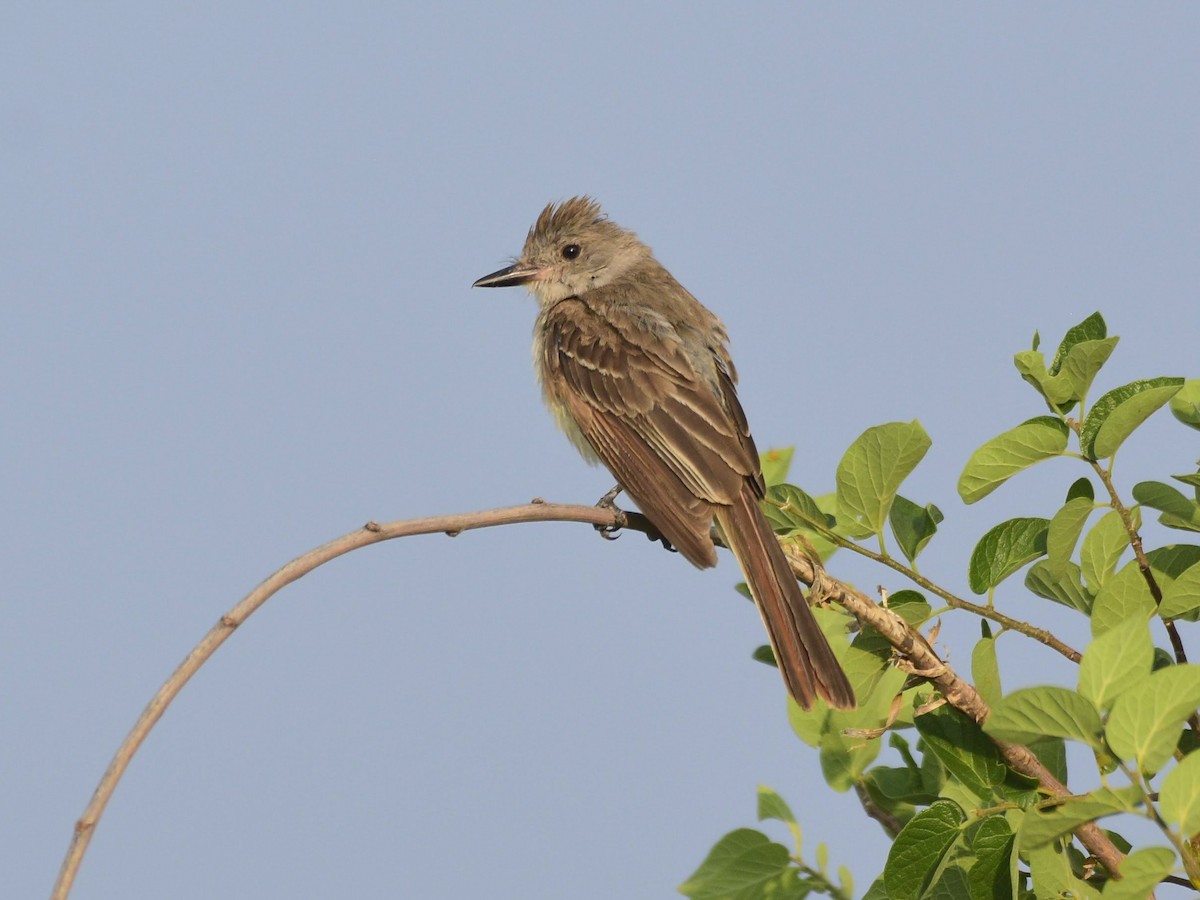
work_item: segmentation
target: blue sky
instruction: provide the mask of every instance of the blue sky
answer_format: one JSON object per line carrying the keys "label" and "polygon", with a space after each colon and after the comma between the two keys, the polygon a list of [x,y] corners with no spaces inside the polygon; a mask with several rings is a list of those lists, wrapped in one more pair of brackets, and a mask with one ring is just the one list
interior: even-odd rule
{"label": "blue sky", "polygon": [[[905,493],[947,512],[923,571],[965,592],[965,554],[987,527],[1011,515],[1048,515],[1076,471],[1052,463],[966,509],[953,485],[972,448],[1042,409],[1010,364],[1038,328],[1049,341],[1096,309],[1123,339],[1100,384],[1196,371],[1200,275],[1199,9],[1183,4],[836,5],[750,3],[718,10],[687,4],[251,4],[27,4],[0,13],[0,420],[3,424],[0,745],[4,897],[45,895],[78,816],[111,755],[153,691],[222,612],[288,558],[363,523],[550,499],[592,503],[612,482],[580,462],[542,409],[528,361],[533,302],[519,291],[471,291],[471,281],[505,263],[546,201],[590,192],[726,322],[759,446],[798,445],[792,479],[815,493],[829,489],[840,453],[867,426],[919,418],[935,442]],[[724,831],[753,823],[756,784],[774,786],[865,890],[888,845],[851,796],[832,794],[787,725],[778,676],[749,659],[762,627],[736,592],[733,559],[703,573],[632,534],[608,544],[582,526],[540,525],[390,543],[347,556],[287,589],[243,627],[185,691],[135,760],[96,834],[75,897],[668,897]],[[1122,485],[1191,469],[1196,437],[1161,415],[1122,452]],[[1074,677],[1041,648],[1014,644],[1003,670],[1008,686]],[[946,620],[942,646],[965,668],[976,622]],[[1016,615],[1044,615],[1013,581],[996,601]],[[883,573],[836,561],[831,570],[872,589]],[[1082,645],[1083,621],[1050,619]]]}

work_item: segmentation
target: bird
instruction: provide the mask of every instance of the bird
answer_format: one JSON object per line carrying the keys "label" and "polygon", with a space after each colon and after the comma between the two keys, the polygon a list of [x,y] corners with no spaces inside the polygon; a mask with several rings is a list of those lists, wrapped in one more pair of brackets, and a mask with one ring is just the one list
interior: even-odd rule
{"label": "bird", "polygon": [[855,707],[855,692],[820,627],[760,506],[766,490],[758,454],[736,390],[737,379],[724,324],[672,276],[635,233],[614,223],[591,196],[577,196],[545,207],[529,230],[522,251],[512,264],[475,280],[473,287],[525,286],[539,304],[533,332],[533,361],[544,399],[561,429],[588,462],[605,464],[623,490],[674,549],[700,569],[718,564],[712,529],[714,521],[741,568],[762,619],[788,694],[804,709],[811,709],[818,697],[838,710]]}

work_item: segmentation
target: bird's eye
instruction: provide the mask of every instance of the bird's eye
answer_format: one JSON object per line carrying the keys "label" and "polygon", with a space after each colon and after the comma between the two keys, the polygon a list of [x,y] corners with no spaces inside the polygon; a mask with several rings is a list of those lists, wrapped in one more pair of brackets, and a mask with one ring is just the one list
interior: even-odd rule
{"label": "bird's eye", "polygon": [[561,253],[564,259],[572,260],[578,257],[581,251],[581,248],[579,244],[572,243],[566,245],[562,248]]}

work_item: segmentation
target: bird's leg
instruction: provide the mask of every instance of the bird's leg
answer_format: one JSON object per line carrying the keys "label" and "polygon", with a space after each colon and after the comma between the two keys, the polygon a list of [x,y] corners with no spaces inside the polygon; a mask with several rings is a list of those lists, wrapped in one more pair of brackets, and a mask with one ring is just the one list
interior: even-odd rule
{"label": "bird's leg", "polygon": [[595,505],[600,508],[610,510],[614,513],[616,520],[615,525],[598,525],[594,526],[598,533],[606,540],[615,540],[619,537],[619,533],[626,523],[626,514],[615,505],[615,500],[624,489],[618,483],[600,498]]}

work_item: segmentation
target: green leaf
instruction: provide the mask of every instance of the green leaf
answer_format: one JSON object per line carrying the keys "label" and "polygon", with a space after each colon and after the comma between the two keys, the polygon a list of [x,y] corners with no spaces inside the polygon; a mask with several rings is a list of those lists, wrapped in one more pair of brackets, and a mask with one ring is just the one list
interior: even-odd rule
{"label": "green leaf", "polygon": [[823,561],[828,559],[838,547],[818,529],[822,527],[834,528],[835,518],[813,498],[798,487],[785,483],[769,486],[762,508],[765,516],[775,532],[782,535],[802,534]]}
{"label": "green leaf", "polygon": [[960,827],[965,819],[964,811],[955,803],[940,799],[908,822],[892,844],[884,870],[884,880],[888,896],[894,900],[917,900],[924,894],[943,858],[958,837]]}
{"label": "green leaf", "polygon": [[1032,419],[986,442],[972,454],[959,478],[958,491],[965,503],[973,503],[989,494],[1016,473],[1040,461],[1062,454],[1067,449],[1069,430],[1065,423],[1054,417],[1044,416]]}
{"label": "green leaf", "polygon": [[1010,694],[994,707],[983,728],[984,732],[996,738],[1019,743],[1027,743],[1043,737],[1060,737],[1084,742],[1098,749],[1102,747],[1099,737],[1102,727],[1099,713],[1093,703],[1077,693],[1055,685],[1020,689]]}
{"label": "green leaf", "polygon": [[1127,619],[1137,617],[1150,618],[1157,610],[1157,606],[1136,560],[1131,560],[1114,575],[1107,578],[1105,585],[1097,594],[1093,603],[1091,618],[1091,629],[1094,637],[1098,637]]}
{"label": "green leaf", "polygon": [[1081,400],[1087,394],[1098,371],[1108,359],[1116,346],[1118,338],[1114,337],[1100,340],[1085,341],[1075,345],[1068,354],[1059,377],[1066,378],[1071,386],[1071,401]]}
{"label": "green leaf", "polygon": [[1094,486],[1088,478],[1082,477],[1073,482],[1068,490],[1065,503],[1078,498],[1085,498],[1094,502],[1095,496]]}
{"label": "green leaf", "polygon": [[1181,576],[1190,568],[1200,562],[1200,546],[1187,544],[1176,544],[1160,547],[1146,553],[1147,560],[1160,585],[1165,587],[1171,581]]}
{"label": "green leaf", "polygon": [[839,510],[875,534],[880,534],[899,486],[925,455],[931,444],[929,437],[918,421],[907,423],[891,423],[870,428],[854,441],[838,465],[836,479]]}
{"label": "green leaf", "polygon": [[731,832],[720,839],[699,867],[678,889],[680,893],[695,900],[727,900],[734,897],[752,897],[763,895],[753,893],[781,875],[789,866],[789,852],[785,846],[773,842],[764,834],[756,830],[743,828]]}
{"label": "green leaf", "polygon": [[1091,498],[1080,497],[1068,500],[1050,520],[1046,537],[1047,571],[1053,577],[1058,578],[1065,574],[1072,555],[1087,519],[1095,506],[1094,502]]}
{"label": "green leaf", "polygon": [[1002,582],[1006,577],[1045,553],[1048,520],[1041,518],[1019,518],[1005,521],[988,531],[980,540],[972,552],[969,567],[969,583],[974,593],[981,594]]}
{"label": "green leaf", "polygon": [[1058,780],[1064,784],[1069,782],[1065,743],[1062,738],[1045,738],[1025,743],[1027,747]]}
{"label": "green leaf", "polygon": [[1171,476],[1172,478],[1197,489],[1197,500],[1200,500],[1200,472],[1195,473]]}
{"label": "green leaf", "polygon": [[972,846],[976,861],[969,871],[969,900],[1015,900],[1015,837],[1007,820],[1001,815],[990,815],[982,820],[973,837]]}
{"label": "green leaf", "polygon": [[976,643],[972,653],[972,675],[976,688],[985,701],[990,705],[999,701],[1002,696],[1001,682],[995,645],[995,638],[985,637]]}
{"label": "green leaf", "polygon": [[929,620],[932,610],[928,602],[920,592],[909,589],[905,589],[892,593],[888,598],[888,608],[899,615],[910,625],[918,626]]}
{"label": "green leaf", "polygon": [[1136,785],[1115,790],[1102,787],[1086,794],[1070,797],[1053,806],[1028,810],[1020,828],[1019,847],[1024,851],[1043,846],[1083,824],[1104,816],[1135,810],[1142,798],[1140,790]]}
{"label": "green leaf", "polygon": [[1085,342],[1101,340],[1107,338],[1107,325],[1098,310],[1067,331],[1057,350],[1049,369],[1050,374],[1057,374],[1061,369],[1070,350],[1077,345]]}
{"label": "green leaf", "polygon": [[1159,522],[1165,526],[1190,531],[1200,531],[1200,504],[1186,496],[1172,486],[1158,482],[1146,481],[1135,485],[1132,492],[1135,500],[1145,506],[1161,511]]}
{"label": "green leaf", "polygon": [[789,806],[775,790],[763,785],[758,785],[758,821],[774,819],[789,825],[797,825],[796,820]]}
{"label": "green leaf", "polygon": [[1048,561],[1043,560],[1034,564],[1026,575],[1025,586],[1036,595],[1053,601],[1089,615],[1092,610],[1092,597],[1083,586],[1080,568],[1073,563],[1068,563],[1064,574],[1057,578],[1053,576]]}
{"label": "green leaf", "polygon": [[1182,387],[1184,379],[1174,377],[1159,377],[1151,379],[1132,382],[1107,393],[1095,403],[1084,421],[1080,436],[1080,445],[1085,456],[1092,459],[1105,459],[1113,455],[1126,438],[1151,414],[1171,399]]}
{"label": "green leaf", "polygon": [[1079,680],[1079,693],[1103,710],[1111,709],[1116,699],[1131,688],[1137,688],[1141,681],[1150,674],[1154,651],[1147,619],[1139,615],[1120,623],[1093,641],[1085,651],[1080,665]]}
{"label": "green leaf", "polygon": [[1170,409],[1175,418],[1186,425],[1196,429],[1200,429],[1200,379],[1190,379],[1184,382],[1184,387],[1170,400]]}
{"label": "green leaf", "polygon": [[927,900],[962,900],[969,892],[967,873],[963,865],[956,861],[948,861],[944,868],[935,876],[935,880],[926,894]]}
{"label": "green leaf", "polygon": [[1043,354],[1036,350],[1022,351],[1014,355],[1014,364],[1023,379],[1034,387],[1052,407],[1061,411],[1074,405],[1071,396],[1075,387],[1068,378],[1051,376],[1047,370]]}
{"label": "green leaf", "polygon": [[1118,512],[1114,510],[1101,517],[1085,536],[1081,550],[1081,564],[1083,577],[1093,593],[1099,591],[1108,577],[1115,569],[1120,557],[1129,545],[1129,536]]}
{"label": "green leaf", "polygon": [[1150,847],[1136,851],[1125,858],[1120,864],[1121,880],[1107,882],[1103,894],[1104,900],[1143,900],[1152,895],[1164,877],[1171,873],[1176,861],[1176,855],[1173,850],[1165,847]]}
{"label": "green leaf", "polygon": [[889,514],[889,520],[893,533],[902,552],[911,564],[937,531],[937,526],[944,518],[939,508],[932,504],[921,507],[900,495],[896,495]]}
{"label": "green leaf", "polygon": [[1192,752],[1167,774],[1162,783],[1160,791],[1159,812],[1168,825],[1177,826],[1186,839],[1200,833],[1200,752]]}
{"label": "green leaf", "polygon": [[880,795],[888,800],[917,805],[928,805],[937,799],[937,794],[928,792],[925,788],[921,772],[915,767],[903,767],[875,766],[864,776],[873,784]]}
{"label": "green leaf", "polygon": [[1108,744],[1119,759],[1136,761],[1140,770],[1147,774],[1157,773],[1171,757],[1185,722],[1200,703],[1200,665],[1176,665],[1155,671],[1135,689],[1124,693],[1116,699],[1105,730]]}
{"label": "green leaf", "polygon": [[1069,846],[1065,848],[1061,845],[1067,841],[1055,841],[1027,852],[1032,880],[1038,898],[1056,898],[1069,897],[1073,900],[1098,900],[1101,892],[1076,876],[1072,860],[1072,852]]}
{"label": "green leaf", "polygon": [[760,462],[765,482],[769,487],[785,481],[791,464],[795,447],[771,448],[760,455]]}
{"label": "green leaf", "polygon": [[828,784],[836,791],[843,792],[847,791],[857,783],[870,764],[874,761],[881,749],[881,741],[847,736],[838,729],[831,730],[822,736],[820,748],[820,761],[823,774]]}
{"label": "green leaf", "polygon": [[1183,616],[1200,608],[1200,564],[1194,564],[1179,576],[1167,584],[1162,586],[1162,602],[1159,608],[1159,614],[1165,620]]}
{"label": "green leaf", "polygon": [[992,788],[1005,780],[1007,769],[995,744],[986,737],[976,723],[960,712],[944,705],[915,718],[915,724],[927,750],[935,753],[946,769],[982,801],[992,797]]}
{"label": "green leaf", "polygon": [[816,527],[833,527],[833,518],[821,509],[815,499],[794,485],[784,483],[773,485],[768,488],[764,509],[764,513],[776,531],[785,534],[797,528],[812,530]]}

